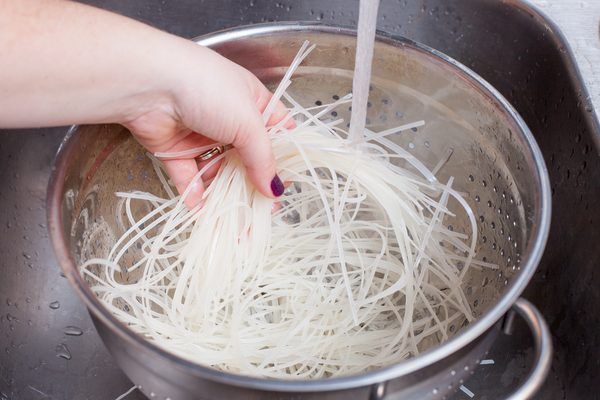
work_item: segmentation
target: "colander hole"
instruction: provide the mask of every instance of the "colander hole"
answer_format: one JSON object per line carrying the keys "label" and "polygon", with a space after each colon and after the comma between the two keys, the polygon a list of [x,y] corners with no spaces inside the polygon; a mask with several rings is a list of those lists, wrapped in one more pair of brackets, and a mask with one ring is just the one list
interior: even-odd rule
{"label": "colander hole", "polygon": [[429,141],[425,141],[424,144],[424,145],[426,148],[430,148],[430,143]]}
{"label": "colander hole", "polygon": [[482,237],[482,242],[485,243],[487,242],[487,237],[485,236]]}
{"label": "colander hole", "polygon": [[512,259],[511,259],[510,255],[507,259],[507,264],[510,264]]}
{"label": "colander hole", "polygon": [[339,95],[335,94],[332,96],[333,100],[339,100],[340,96],[339,98]]}
{"label": "colander hole", "polygon": [[502,249],[500,250],[500,254],[503,258],[505,254],[505,253],[504,249]]}
{"label": "colander hole", "polygon": [[475,197],[475,201],[479,203],[480,201],[481,200],[479,195],[476,195]]}
{"label": "colander hole", "polygon": [[415,148],[415,144],[413,142],[409,142],[408,146],[410,149],[414,149]]}
{"label": "colander hole", "polygon": [[482,281],[482,287],[488,286],[486,285],[489,283],[489,279],[487,277],[483,277],[485,278]]}
{"label": "colander hole", "polygon": [[513,244],[513,245],[516,250],[517,246],[518,246],[516,240]]}
{"label": "colander hole", "polygon": [[448,225],[448,230],[450,231],[454,231],[454,229],[453,225]]}
{"label": "colander hole", "polygon": [[492,221],[490,225],[492,229],[495,229],[496,225],[495,222]]}
{"label": "colander hole", "polygon": [[497,193],[498,191],[498,189],[495,185],[493,188],[493,191]]}
{"label": "colander hole", "polygon": [[469,175],[468,178],[469,181],[472,182],[474,181],[474,179],[473,175]]}
{"label": "colander hole", "polygon": [[505,234],[504,228],[501,228],[500,230],[500,234],[503,235]]}
{"label": "colander hole", "polygon": [[505,219],[508,219],[506,220],[510,219],[510,214],[508,213],[505,214]]}
{"label": "colander hole", "polygon": [[500,207],[497,209],[497,213],[500,214],[502,213],[502,209]]}
{"label": "colander hole", "polygon": [[382,97],[381,102],[386,105],[389,104],[389,99],[385,98],[383,98]]}
{"label": "colander hole", "polygon": [[493,204],[492,203],[492,202],[488,200],[487,204],[489,208],[491,208]]}
{"label": "colander hole", "polygon": [[508,235],[507,239],[510,243],[512,240],[512,236],[510,235]]}
{"label": "colander hole", "polygon": [[320,100],[316,100],[315,103],[315,105],[320,106],[322,105],[322,101]]}
{"label": "colander hole", "polygon": [[403,118],[404,116],[402,112],[398,111],[396,111],[395,114],[395,116],[399,119]]}
{"label": "colander hole", "polygon": [[483,262],[487,262],[487,257],[484,256],[482,259]]}
{"label": "colander hole", "polygon": [[479,218],[480,222],[482,222],[482,224],[485,220],[484,216],[482,215],[480,215]]}
{"label": "colander hole", "polygon": [[502,194],[502,198],[505,199],[506,199],[506,192],[503,192]]}
{"label": "colander hole", "polygon": [[450,332],[454,332],[455,330],[455,325],[451,325],[449,328],[449,330]]}
{"label": "colander hole", "polygon": [[497,249],[497,245],[495,241],[492,245],[492,249],[495,250]]}
{"label": "colander hole", "polygon": [[505,279],[504,284],[506,287],[508,284],[509,280],[507,279]]}
{"label": "colander hole", "polygon": [[414,132],[417,132],[418,130],[418,128],[414,127],[410,129]]}
{"label": "colander hole", "polygon": [[338,113],[336,111],[332,111],[331,114],[333,117],[337,117]]}
{"label": "colander hole", "polygon": [[487,187],[487,183],[484,179],[482,182],[482,186],[485,187]]}
{"label": "colander hole", "polygon": [[478,307],[479,303],[479,301],[477,298],[475,301],[474,299],[473,305],[474,307]]}
{"label": "colander hole", "polygon": [[367,104],[367,106],[368,108],[372,107],[372,103],[369,101]]}

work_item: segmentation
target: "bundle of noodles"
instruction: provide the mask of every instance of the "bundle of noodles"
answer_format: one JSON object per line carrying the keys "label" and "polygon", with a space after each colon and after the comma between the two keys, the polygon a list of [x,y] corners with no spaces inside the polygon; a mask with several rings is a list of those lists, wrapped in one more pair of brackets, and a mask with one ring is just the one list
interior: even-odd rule
{"label": "bundle of noodles", "polygon": [[[287,130],[285,120],[270,129],[269,135],[282,179],[289,184],[278,208],[252,186],[234,149],[214,158],[195,178],[221,159],[222,165],[206,191],[203,206],[190,210],[183,204],[186,194],[175,196],[157,158],[152,161],[167,194],[166,198],[142,192],[120,193],[130,227],[116,243],[106,259],[90,259],[80,267],[96,294],[123,323],[166,349],[185,358],[226,371],[261,377],[313,379],[357,373],[396,363],[448,338],[453,328],[474,319],[460,284],[471,264],[494,267],[473,261],[477,222],[464,198],[452,188],[453,178],[441,184],[433,173],[388,137],[393,134],[425,124],[421,121],[377,133],[366,130],[362,141],[349,140],[339,121],[325,122],[321,119],[337,106],[350,102],[350,95],[331,104],[305,109],[286,93],[292,73],[311,49],[305,43],[283,80],[264,116],[267,120],[277,99],[287,100],[297,127]],[[467,235],[448,229],[446,220],[454,218],[447,206],[452,197],[472,222]],[[144,201],[151,210],[141,219],[134,218],[133,204]],[[137,251],[137,259],[125,261],[129,248]],[[125,271],[138,277],[134,281],[121,279]]]}

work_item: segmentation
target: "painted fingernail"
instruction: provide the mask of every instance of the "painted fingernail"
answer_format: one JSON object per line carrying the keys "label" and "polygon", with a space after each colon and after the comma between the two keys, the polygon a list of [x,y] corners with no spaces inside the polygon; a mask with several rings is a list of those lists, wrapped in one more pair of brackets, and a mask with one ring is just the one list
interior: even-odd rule
{"label": "painted fingernail", "polygon": [[275,175],[271,181],[271,190],[274,196],[278,197],[282,195],[285,189],[285,188],[281,180],[278,175]]}

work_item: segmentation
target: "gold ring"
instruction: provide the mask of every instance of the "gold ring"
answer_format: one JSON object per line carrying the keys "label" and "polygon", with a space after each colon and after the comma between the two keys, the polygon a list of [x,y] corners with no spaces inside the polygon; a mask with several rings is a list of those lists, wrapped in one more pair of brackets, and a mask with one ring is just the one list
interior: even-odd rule
{"label": "gold ring", "polygon": [[207,161],[216,156],[219,155],[232,148],[233,147],[229,144],[225,145],[221,145],[213,148],[204,152],[198,156],[195,158],[197,158],[201,161]]}

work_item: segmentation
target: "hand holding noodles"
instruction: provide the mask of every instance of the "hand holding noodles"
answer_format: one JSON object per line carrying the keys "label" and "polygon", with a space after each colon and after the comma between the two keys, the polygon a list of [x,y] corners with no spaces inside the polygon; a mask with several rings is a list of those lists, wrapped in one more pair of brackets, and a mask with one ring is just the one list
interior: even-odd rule
{"label": "hand holding noodles", "polygon": [[[222,167],[206,189],[203,206],[188,210],[184,205],[186,194],[175,196],[157,160],[152,160],[167,197],[138,192],[121,193],[129,227],[105,259],[91,259],[80,268],[105,306],[132,329],[181,357],[226,371],[255,376],[279,378],[316,379],[362,372],[396,363],[452,336],[450,328],[474,319],[461,285],[465,272],[472,266],[477,233],[475,219],[465,199],[452,188],[453,178],[441,184],[427,167],[391,140],[388,136],[419,125],[422,121],[377,133],[366,130],[363,140],[352,144],[338,122],[321,119],[337,106],[350,102],[348,96],[331,104],[305,109],[286,92],[292,73],[311,49],[305,42],[272,99],[273,103],[284,97],[291,107],[289,118],[296,118],[296,129],[285,129],[285,120],[270,129],[269,135],[282,179],[290,183],[279,209],[272,214],[274,200],[261,195],[248,180],[241,162],[234,149],[213,159],[195,178],[221,159]],[[454,198],[471,221],[471,232],[465,235],[447,228],[445,221],[453,216],[447,205]],[[134,218],[133,206],[143,201],[152,209],[141,219]],[[132,260],[127,253],[128,249],[137,256]],[[273,108],[266,107],[265,120]]]}

